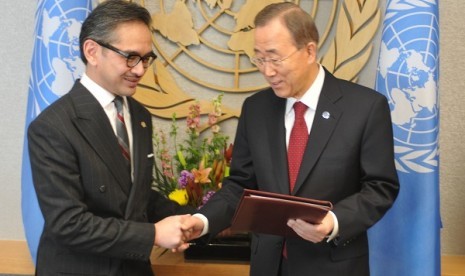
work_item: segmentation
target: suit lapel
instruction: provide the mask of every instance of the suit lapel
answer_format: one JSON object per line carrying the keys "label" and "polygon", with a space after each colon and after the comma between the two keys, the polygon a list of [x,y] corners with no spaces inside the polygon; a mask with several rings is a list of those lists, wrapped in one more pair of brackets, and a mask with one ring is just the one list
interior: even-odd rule
{"label": "suit lapel", "polygon": [[337,84],[337,80],[327,71],[326,71],[324,84],[322,90],[318,103],[306,150],[303,157],[302,163],[296,183],[292,194],[295,194],[303,184],[308,175],[309,175],[327,144],[336,126],[338,121],[342,115],[342,110],[335,104],[342,95]]}
{"label": "suit lapel", "polygon": [[141,191],[138,189],[145,188],[141,178],[145,175],[144,171],[147,167],[148,157],[144,154],[146,151],[144,147],[148,146],[152,141],[147,140],[148,135],[145,135],[148,130],[147,130],[151,125],[150,123],[144,121],[143,111],[141,110],[139,105],[135,104],[135,100],[129,97],[128,96],[128,101],[129,107],[131,114],[131,120],[133,140],[133,152],[132,156],[133,160],[134,179],[127,206],[126,207],[126,214],[127,218],[131,217],[134,210],[136,194]]}
{"label": "suit lapel", "polygon": [[73,121],[76,127],[91,146],[100,157],[117,180],[118,183],[126,194],[129,194],[131,180],[120,151],[117,140],[107,116],[101,106],[92,94],[78,81],[74,86],[70,94],[72,100],[76,110],[76,117]]}

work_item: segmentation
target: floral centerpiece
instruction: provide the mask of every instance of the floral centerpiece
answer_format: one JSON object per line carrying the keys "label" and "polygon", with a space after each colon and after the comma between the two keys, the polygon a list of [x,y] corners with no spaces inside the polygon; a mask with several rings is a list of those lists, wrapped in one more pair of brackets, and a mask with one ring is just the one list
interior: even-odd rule
{"label": "floral centerpiece", "polygon": [[[176,114],[173,115],[171,127],[168,135],[161,130],[154,132],[154,147],[156,156],[154,172],[154,188],[166,196],[182,205],[189,205],[199,208],[220,188],[224,177],[228,177],[233,145],[228,143],[229,137],[223,134],[218,123],[218,119],[221,115],[221,103],[223,95],[222,94],[212,100],[213,110],[208,116],[207,131],[202,132],[201,115],[200,105],[197,101],[189,107],[189,113],[186,119],[186,137],[181,144],[178,140],[179,129],[176,123]],[[206,135],[209,130],[211,135]]]}
{"label": "floral centerpiece", "polygon": [[[208,201],[211,197],[222,185],[224,177],[229,176],[229,169],[232,155],[233,145],[228,143],[229,137],[222,133],[218,121],[222,114],[221,108],[222,94],[212,100],[212,112],[208,114],[208,123],[201,124],[201,107],[197,101],[189,107],[189,112],[186,118],[186,132],[183,136],[182,142],[178,142],[179,129],[177,125],[176,114],[173,114],[172,122],[168,134],[161,130],[154,131],[154,147],[156,158],[154,172],[154,188],[172,200],[177,202],[181,205],[190,205],[198,209]],[[185,259],[196,259],[237,260],[246,261],[250,259],[250,236],[246,233],[233,233],[226,229],[206,245],[198,244],[192,241],[189,247],[184,253]]]}

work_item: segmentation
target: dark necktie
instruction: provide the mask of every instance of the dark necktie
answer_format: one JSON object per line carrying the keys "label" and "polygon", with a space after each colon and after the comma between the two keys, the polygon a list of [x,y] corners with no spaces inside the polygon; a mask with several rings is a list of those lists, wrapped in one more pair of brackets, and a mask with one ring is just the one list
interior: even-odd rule
{"label": "dark necktie", "polygon": [[115,105],[117,113],[116,120],[116,134],[120,148],[122,152],[123,156],[127,162],[127,165],[130,171],[131,166],[130,157],[129,142],[128,135],[124,119],[123,106],[123,98],[120,96],[116,96],[114,100]]}
{"label": "dark necktie", "polygon": [[293,107],[295,114],[295,119],[293,127],[291,131],[288,148],[288,164],[290,187],[290,193],[293,190],[299,171],[302,159],[306,146],[308,139],[308,129],[304,117],[305,112],[309,107],[301,102],[296,102]]}

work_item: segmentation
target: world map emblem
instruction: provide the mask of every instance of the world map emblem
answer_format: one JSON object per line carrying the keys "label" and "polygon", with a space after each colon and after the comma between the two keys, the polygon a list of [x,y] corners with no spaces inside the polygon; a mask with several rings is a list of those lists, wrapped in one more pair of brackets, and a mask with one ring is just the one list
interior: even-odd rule
{"label": "world map emblem", "polygon": [[[82,22],[90,12],[91,8],[90,4],[77,7],[73,1],[57,1],[52,4],[48,1],[46,6],[42,9],[38,9],[41,13],[36,15],[36,21],[42,24],[36,24],[36,29],[37,39],[35,40],[33,60],[31,66],[32,73],[30,83],[30,90],[34,92],[34,96],[35,104],[33,104],[35,116],[51,103],[70,90],[76,79],[78,79],[84,71],[84,64],[80,58],[79,43],[79,38]],[[38,6],[45,5],[46,1],[40,1]]]}
{"label": "world map emblem", "polygon": [[[220,121],[236,118],[240,115],[240,107],[241,99],[269,86],[255,66],[251,64],[250,59],[254,54],[253,46],[254,20],[256,14],[266,6],[272,3],[285,2],[284,0],[192,0],[188,1],[168,0],[139,1],[152,13],[153,25],[153,42],[156,53],[159,57],[148,71],[141,82],[134,97],[142,103],[157,118],[171,119],[175,112],[177,118],[185,117],[192,102],[198,100],[202,108],[203,114],[208,114],[211,99],[221,93],[225,94]],[[317,0],[292,0],[314,17],[320,33],[319,54],[320,62],[336,76],[356,82],[360,72],[371,56],[372,41],[380,22],[379,0],[374,0],[361,3],[357,1]]]}
{"label": "world map emblem", "polygon": [[[389,101],[393,126],[397,169],[402,172],[430,173],[438,170],[439,161],[438,144],[439,128],[438,93],[438,70],[439,62],[438,57],[439,49],[438,40],[439,26],[436,14],[419,9],[416,13],[409,12],[409,6],[400,4],[395,1],[388,9],[383,35],[380,54],[379,70],[377,76],[377,90],[385,93]],[[412,6],[416,5],[414,0]]]}

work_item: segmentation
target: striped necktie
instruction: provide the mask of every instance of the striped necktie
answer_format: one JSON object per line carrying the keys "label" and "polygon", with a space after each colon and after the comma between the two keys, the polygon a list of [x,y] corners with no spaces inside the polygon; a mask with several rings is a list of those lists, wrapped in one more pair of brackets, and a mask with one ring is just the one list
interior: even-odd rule
{"label": "striped necktie", "polygon": [[130,172],[131,164],[130,158],[131,160],[130,152],[128,135],[125,123],[123,109],[123,98],[120,96],[116,96],[114,100],[114,102],[116,109],[117,113],[116,120],[116,134],[119,145],[122,152],[122,154],[127,163]]}

